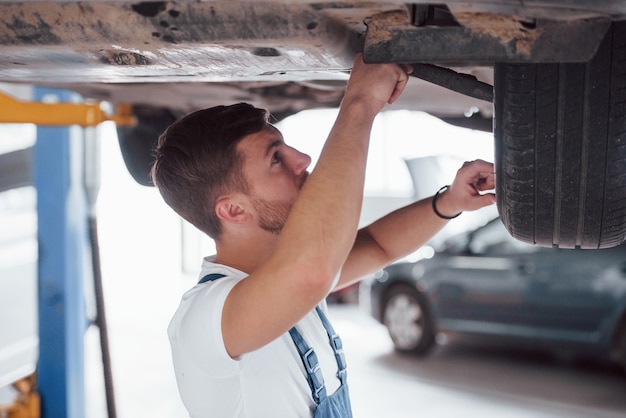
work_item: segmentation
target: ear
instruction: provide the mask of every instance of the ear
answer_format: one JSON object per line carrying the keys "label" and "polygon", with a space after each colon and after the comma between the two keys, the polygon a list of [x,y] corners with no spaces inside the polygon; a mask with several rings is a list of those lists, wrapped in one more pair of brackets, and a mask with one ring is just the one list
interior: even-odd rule
{"label": "ear", "polygon": [[215,211],[219,219],[225,222],[239,224],[247,223],[252,217],[250,213],[246,210],[243,202],[232,195],[220,197],[216,204]]}

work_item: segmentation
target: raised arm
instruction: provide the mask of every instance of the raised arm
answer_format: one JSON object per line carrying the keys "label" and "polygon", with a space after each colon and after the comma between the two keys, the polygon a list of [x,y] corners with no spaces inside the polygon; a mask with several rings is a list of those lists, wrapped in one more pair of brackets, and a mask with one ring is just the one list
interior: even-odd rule
{"label": "raised arm", "polygon": [[236,285],[227,297],[223,311],[222,328],[227,351],[233,357],[258,348],[279,337],[316,306],[327,295],[335,278],[345,261],[354,243],[357,231],[363,191],[365,170],[371,126],[376,115],[386,104],[394,101],[402,91],[408,79],[406,71],[398,65],[366,65],[359,54],[356,59],[336,123],[330,133],[314,171],[309,175],[292,207],[275,249],[265,262],[253,270],[247,278]]}
{"label": "raised arm", "polygon": [[[438,216],[433,210],[432,197],[419,201],[395,211],[359,231],[355,244],[343,269],[341,279],[336,288],[344,287],[382,268],[395,260],[411,253],[429,241],[449,221]],[[494,188],[493,164],[480,160],[467,162],[459,169],[451,186],[437,197],[436,207],[441,215],[451,217],[461,212],[475,210],[495,203],[495,194],[484,192]]]}

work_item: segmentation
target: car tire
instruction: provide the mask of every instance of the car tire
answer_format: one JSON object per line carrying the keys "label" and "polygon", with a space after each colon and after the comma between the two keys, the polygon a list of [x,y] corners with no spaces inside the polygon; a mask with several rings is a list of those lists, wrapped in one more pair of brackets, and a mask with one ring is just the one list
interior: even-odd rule
{"label": "car tire", "polygon": [[127,127],[125,126],[118,126],[117,131],[120,148],[125,164],[129,172],[135,181],[144,186],[153,186],[150,173],[154,157],[155,148],[159,137],[169,125],[176,121],[177,117],[172,111],[166,108],[138,105],[140,106],[133,106],[133,114],[136,119],[136,125]]}
{"label": "car tire", "polygon": [[495,69],[495,120],[494,124],[497,204],[503,223],[511,234],[521,241],[542,246],[556,246],[564,248],[605,248],[615,246],[624,241],[626,232],[626,22],[617,22],[611,27],[592,60],[586,63],[548,64],[496,64]]}
{"label": "car tire", "polygon": [[409,285],[397,285],[389,289],[384,298],[382,308],[382,322],[387,329],[395,348],[397,352],[422,356],[427,354],[433,346],[435,341],[434,327],[429,307],[425,295]]}

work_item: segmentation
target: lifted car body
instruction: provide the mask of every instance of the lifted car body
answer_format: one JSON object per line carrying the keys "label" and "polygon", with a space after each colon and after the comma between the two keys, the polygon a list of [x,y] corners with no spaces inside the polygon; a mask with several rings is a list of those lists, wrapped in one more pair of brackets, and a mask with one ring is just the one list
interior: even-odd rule
{"label": "lifted car body", "polygon": [[96,0],[79,2],[0,1],[0,82],[34,84],[69,88],[89,99],[132,104],[139,124],[119,130],[121,147],[132,175],[142,184],[150,184],[148,172],[152,147],[158,134],[179,115],[207,106],[244,101],[269,109],[277,120],[306,109],[339,106],[353,57],[363,51],[366,62],[413,63],[415,76],[404,95],[390,109],[422,110],[455,124],[474,129],[495,130],[498,206],[507,229],[518,239],[545,246],[600,248],[618,245],[626,236],[626,149],[624,145],[626,128],[625,34],[626,4],[620,0],[450,1],[439,3],[388,1],[312,1],[304,0],[133,2]]}

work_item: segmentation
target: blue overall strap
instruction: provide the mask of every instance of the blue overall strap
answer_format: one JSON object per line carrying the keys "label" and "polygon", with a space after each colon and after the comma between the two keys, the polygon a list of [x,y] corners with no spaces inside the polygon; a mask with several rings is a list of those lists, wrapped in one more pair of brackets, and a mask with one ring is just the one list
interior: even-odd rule
{"label": "blue overall strap", "polygon": [[202,277],[198,283],[199,284],[204,283],[209,281],[213,281],[221,278],[226,276],[224,274],[214,273],[206,275],[203,277]]}
{"label": "blue overall strap", "polygon": [[319,365],[316,354],[313,349],[306,342],[302,336],[294,326],[288,331],[299,353],[307,374],[307,380],[311,390],[313,398],[316,404],[319,404],[327,395],[321,368]]}
{"label": "blue overall strap", "polygon": [[337,333],[336,334],[330,322],[322,310],[318,305],[316,310],[327,333],[329,338],[329,341],[334,353],[338,367],[337,376],[343,384],[346,376],[346,368],[347,366],[343,349],[342,341]]}

